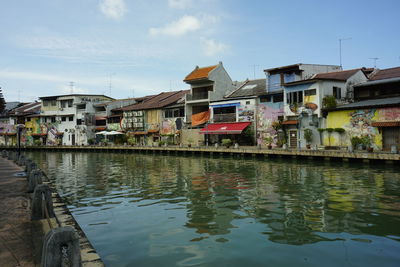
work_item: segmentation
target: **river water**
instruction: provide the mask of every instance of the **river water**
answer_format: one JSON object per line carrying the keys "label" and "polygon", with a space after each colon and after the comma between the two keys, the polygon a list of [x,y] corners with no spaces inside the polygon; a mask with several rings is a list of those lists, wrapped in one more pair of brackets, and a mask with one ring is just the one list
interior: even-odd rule
{"label": "river water", "polygon": [[347,163],[300,161],[291,159],[267,160],[252,159],[169,156],[133,154],[93,153],[48,153],[32,152],[27,155],[34,158],[54,182],[61,196],[65,198],[71,212],[107,266],[400,266],[400,167],[385,165],[378,166]]}

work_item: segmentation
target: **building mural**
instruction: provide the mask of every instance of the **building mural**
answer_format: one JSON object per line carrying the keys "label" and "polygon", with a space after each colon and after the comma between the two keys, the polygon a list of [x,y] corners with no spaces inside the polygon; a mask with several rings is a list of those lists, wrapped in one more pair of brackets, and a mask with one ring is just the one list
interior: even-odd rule
{"label": "building mural", "polygon": [[171,135],[175,134],[177,130],[176,125],[175,118],[173,119],[165,119],[161,122],[161,126],[160,133],[162,135]]}
{"label": "building mural", "polygon": [[254,121],[255,107],[254,105],[243,105],[241,104],[238,108],[238,122],[250,122]]}
{"label": "building mural", "polygon": [[278,105],[273,106],[266,104],[260,103],[257,108],[257,144],[263,144],[266,137],[271,137],[273,140],[273,144],[277,145],[278,138],[278,134],[273,125],[274,122],[278,121],[278,117],[283,115],[283,108]]}
{"label": "building mural", "polygon": [[345,134],[340,135],[336,133],[324,133],[323,140],[324,146],[329,144],[333,146],[346,145],[351,145],[350,139],[355,136],[360,137],[364,136],[370,138],[372,142],[372,146],[376,149],[382,149],[382,134],[377,127],[372,126],[372,122],[396,121],[400,121],[400,107],[394,107],[392,108],[362,109],[353,110],[335,111],[329,112],[327,119],[327,128],[342,128],[345,130]]}

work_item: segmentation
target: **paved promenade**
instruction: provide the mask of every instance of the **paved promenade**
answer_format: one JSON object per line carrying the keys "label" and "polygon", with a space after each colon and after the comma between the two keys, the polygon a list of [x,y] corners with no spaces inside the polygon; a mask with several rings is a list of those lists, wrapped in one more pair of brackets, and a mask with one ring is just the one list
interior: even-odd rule
{"label": "paved promenade", "polygon": [[28,183],[25,177],[20,177],[12,176],[16,173],[24,171],[12,161],[0,157],[0,266],[5,267],[18,266],[22,267],[27,266],[36,266],[34,260],[32,238],[32,227],[30,219],[30,206],[29,196],[27,192]]}

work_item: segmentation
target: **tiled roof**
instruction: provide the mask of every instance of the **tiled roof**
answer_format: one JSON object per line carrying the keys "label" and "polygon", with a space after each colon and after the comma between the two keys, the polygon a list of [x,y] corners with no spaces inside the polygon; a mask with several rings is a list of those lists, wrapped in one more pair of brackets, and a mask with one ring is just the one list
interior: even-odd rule
{"label": "tiled roof", "polygon": [[198,80],[203,79],[207,79],[210,72],[219,66],[220,65],[215,65],[206,67],[199,68],[197,65],[196,67],[190,74],[186,76],[184,80],[185,82],[190,81]]}
{"label": "tiled roof", "polygon": [[125,111],[140,110],[153,109],[157,109],[162,108],[175,103],[181,99],[185,95],[190,91],[188,90],[182,90],[178,91],[168,92],[163,92],[157,95],[152,96],[144,100],[143,102],[127,106],[119,109],[120,110]]}
{"label": "tiled roof", "polygon": [[378,107],[391,106],[400,105],[400,97],[389,97],[391,98],[386,98],[376,99],[366,100],[352,103],[336,107],[334,110],[344,110],[360,108]]}
{"label": "tiled roof", "polygon": [[396,127],[400,126],[400,121],[378,121],[376,122],[372,122],[372,126],[375,127]]}
{"label": "tiled roof", "polygon": [[378,80],[394,78],[399,78],[400,76],[400,67],[394,67],[396,68],[383,69],[378,71],[370,77],[370,80],[375,81],[373,80]]}
{"label": "tiled roof", "polygon": [[319,73],[314,76],[313,79],[333,80],[344,81],[345,81],[361,69],[354,69],[350,70],[340,71],[335,72]]}
{"label": "tiled roof", "polygon": [[39,113],[41,108],[41,103],[39,102],[33,102],[24,105],[20,107],[16,108],[10,112],[10,115],[27,115],[32,114]]}
{"label": "tiled roof", "polygon": [[236,90],[227,96],[227,98],[245,97],[248,96],[258,96],[266,93],[266,79],[257,79],[255,80],[249,80],[245,82]]}

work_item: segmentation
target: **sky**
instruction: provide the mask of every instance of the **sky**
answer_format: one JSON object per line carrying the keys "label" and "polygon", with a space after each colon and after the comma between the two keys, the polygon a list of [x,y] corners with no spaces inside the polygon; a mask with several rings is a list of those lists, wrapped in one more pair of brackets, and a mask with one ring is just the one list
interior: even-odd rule
{"label": "sky", "polygon": [[282,0],[98,0],[16,0],[0,1],[0,84],[6,101],[36,101],[38,97],[73,93],[80,94],[103,94],[116,98],[137,97],[174,90],[182,90],[191,88],[182,81],[196,66],[208,66],[217,64],[221,61],[233,80],[265,78],[264,69],[299,63],[340,65],[339,39],[342,39],[342,64],[344,69],[374,66],[376,57],[376,66],[381,69],[400,66],[400,0],[350,0],[344,1]]}

